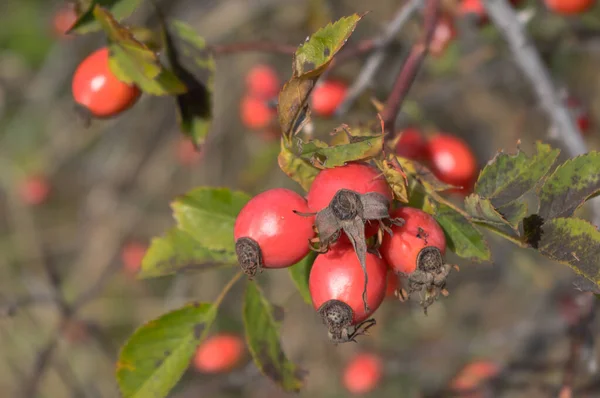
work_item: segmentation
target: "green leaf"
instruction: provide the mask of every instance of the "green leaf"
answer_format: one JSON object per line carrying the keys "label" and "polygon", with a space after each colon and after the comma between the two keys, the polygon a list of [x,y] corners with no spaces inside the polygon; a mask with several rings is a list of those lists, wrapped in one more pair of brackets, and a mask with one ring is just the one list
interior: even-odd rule
{"label": "green leaf", "polygon": [[163,23],[163,33],[167,56],[174,72],[180,80],[184,82],[188,89],[186,93],[177,96],[178,114],[178,119],[182,132],[191,139],[197,145],[203,143],[209,131],[212,115],[212,96],[214,81],[215,62],[211,53],[207,51],[205,39],[199,35],[191,26],[181,21],[172,21],[169,29]]}
{"label": "green leaf", "polygon": [[121,393],[124,398],[161,398],[166,396],[179,380],[188,367],[198,345],[205,337],[216,316],[217,307],[210,303],[192,303],[162,316],[145,324],[134,333],[122,348],[117,365],[117,379]]}
{"label": "green leaf", "polygon": [[344,45],[356,27],[363,15],[354,14],[350,16],[342,18],[335,22],[327,25],[315,33],[303,44],[298,49],[294,57],[292,72],[292,77],[284,86],[279,95],[278,107],[279,121],[283,136],[289,140],[293,134],[298,121],[306,111],[308,98],[318,78],[325,70],[335,55]]}
{"label": "green leaf", "polygon": [[248,282],[244,300],[243,313],[248,348],[257,366],[263,374],[271,379],[286,391],[298,392],[303,384],[302,376],[303,372],[295,365],[289,361],[282,349],[280,341],[280,331],[283,314],[283,310],[279,307],[274,307],[264,296],[261,290],[255,282]]}
{"label": "green leaf", "polygon": [[456,187],[452,185],[446,184],[437,178],[429,169],[418,162],[413,160],[397,156],[396,158],[406,174],[413,177],[424,187],[426,192],[436,192],[445,191]]}
{"label": "green leaf", "polygon": [[575,218],[555,218],[544,223],[541,227],[541,235],[538,242],[533,242],[535,247],[544,255],[551,259],[570,266],[576,272],[595,284],[600,286],[600,232],[597,227],[584,220]]}
{"label": "green leaf", "polygon": [[465,210],[473,217],[478,221],[498,226],[508,225],[508,221],[495,209],[490,200],[486,199],[482,199],[478,194],[471,194],[465,198]]}
{"label": "green leaf", "polygon": [[409,202],[408,187],[408,177],[402,166],[395,155],[390,154],[382,161],[374,161],[382,172],[388,184],[392,190],[395,199],[401,202],[405,203]]}
{"label": "green leaf", "polygon": [[281,150],[278,156],[278,163],[282,171],[292,179],[300,184],[305,191],[308,191],[314,179],[319,172],[319,169],[314,166],[309,162],[293,153],[290,149],[285,146],[284,139],[281,142]]}
{"label": "green leaf", "polygon": [[187,233],[207,249],[227,252],[232,251],[235,245],[233,234],[234,223],[238,214],[250,198],[247,194],[239,191],[231,191],[226,188],[199,187],[176,199],[171,205],[179,228]]}
{"label": "green leaf", "polygon": [[136,84],[142,91],[154,95],[169,95],[185,93],[188,89],[174,74],[160,63],[156,54],[145,45],[137,40],[130,31],[119,24],[108,11],[96,5],[94,9],[94,15],[105,31],[109,40],[108,48],[110,53],[109,66],[118,79],[129,84]]}
{"label": "green leaf", "polygon": [[[548,172],[559,154],[559,150],[553,149],[548,145],[538,142],[536,155],[530,157],[519,149],[516,154],[511,155],[500,152],[487,164],[481,172],[475,186],[475,193],[484,199],[489,199],[492,205],[497,209],[517,200],[536,186]],[[505,218],[512,218],[510,214],[505,214]]]}
{"label": "green leaf", "polygon": [[461,257],[479,261],[489,261],[491,258],[491,253],[487,243],[484,237],[467,218],[451,207],[442,203],[437,203],[436,208],[435,217],[445,232],[448,248]]}
{"label": "green leaf", "polygon": [[312,304],[312,300],[311,295],[309,289],[309,277],[312,266],[316,257],[316,252],[311,251],[308,255],[296,264],[289,268],[289,272],[291,277],[299,292],[302,297],[307,304]]}
{"label": "green leaf", "polygon": [[153,278],[172,274],[178,272],[190,270],[199,270],[224,265],[231,265],[237,263],[236,255],[232,247],[228,250],[217,251],[208,249],[202,246],[196,239],[186,232],[182,231],[177,228],[171,228],[164,237],[153,238],[152,242],[143,259],[139,278]]}
{"label": "green leaf", "polygon": [[329,146],[324,142],[317,140],[312,140],[306,143],[299,142],[300,149],[301,147],[300,157],[307,160],[313,164],[320,168],[331,168],[345,165],[346,163],[354,161],[367,160],[376,156],[383,150],[383,134],[378,135],[370,137],[356,137],[348,144]]}
{"label": "green leaf", "polygon": [[99,30],[102,28],[94,16],[94,8],[97,5],[106,9],[113,15],[116,21],[120,21],[131,15],[141,2],[141,0],[92,0],[87,8],[79,14],[78,19],[70,29],[68,33],[74,33],[83,34]]}
{"label": "green leaf", "polygon": [[540,189],[538,194],[540,199],[540,206],[539,215],[546,220],[554,218],[571,216],[587,199],[597,194],[600,190],[600,152],[591,152],[569,160],[557,167],[555,171],[551,174]]}

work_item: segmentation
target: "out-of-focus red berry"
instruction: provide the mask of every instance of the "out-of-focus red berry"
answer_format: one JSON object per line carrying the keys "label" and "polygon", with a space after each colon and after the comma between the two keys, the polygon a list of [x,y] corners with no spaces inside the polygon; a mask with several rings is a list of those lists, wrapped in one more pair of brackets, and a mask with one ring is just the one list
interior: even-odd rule
{"label": "out-of-focus red berry", "polygon": [[53,32],[56,36],[65,39],[73,37],[66,33],[74,24],[77,20],[78,17],[74,5],[69,2],[62,7],[57,10],[53,16],[52,21],[52,26]]}
{"label": "out-of-focus red berry", "polygon": [[329,117],[333,115],[338,106],[342,103],[346,96],[347,90],[347,86],[344,82],[333,80],[329,80],[323,82],[315,87],[312,93],[311,98],[312,111],[317,115],[325,117]]}
{"label": "out-of-focus red berry", "polygon": [[43,176],[29,176],[22,182],[19,188],[20,197],[26,205],[39,205],[44,203],[47,199],[51,191],[51,187],[49,181]]}
{"label": "out-of-focus red berry", "polygon": [[461,393],[466,393],[472,395],[465,395],[470,398],[481,397],[477,393],[477,389],[480,389],[484,383],[497,376],[501,371],[499,365],[492,361],[486,360],[478,360],[470,363],[463,367],[459,373],[454,378],[451,382],[450,386],[453,391]]}
{"label": "out-of-focus red berry", "polygon": [[244,342],[239,336],[232,334],[221,333],[208,338],[199,346],[193,360],[193,364],[196,370],[205,373],[221,373],[230,371],[238,365],[243,357],[245,348]]}
{"label": "out-of-focus red berry", "polygon": [[276,71],[270,65],[256,65],[250,70],[246,76],[246,86],[249,95],[260,99],[267,100],[277,96],[279,92],[280,84]]}
{"label": "out-of-focus red berry", "polygon": [[184,166],[190,166],[198,163],[203,157],[203,152],[201,147],[197,150],[193,143],[188,139],[181,139],[177,144],[176,153],[177,158],[180,164]]}
{"label": "out-of-focus red berry", "polygon": [[396,154],[402,157],[419,161],[427,160],[428,156],[428,145],[425,138],[418,129],[410,127],[401,131],[399,139],[396,146]]}
{"label": "out-of-focus red berry", "polygon": [[129,242],[122,248],[121,253],[121,259],[125,268],[127,272],[132,273],[138,272],[141,266],[142,262],[147,250],[147,246],[140,242],[134,242]]}
{"label": "out-of-focus red berry", "polygon": [[242,100],[240,108],[242,124],[246,127],[253,130],[259,130],[267,128],[276,116],[277,115],[277,111],[269,106],[265,100],[255,97],[247,95]]}
{"label": "out-of-focus red berry", "polygon": [[432,40],[430,44],[430,53],[434,56],[441,56],[450,44],[455,38],[457,34],[454,24],[453,19],[449,16],[444,14],[440,17],[434,30]]}
{"label": "out-of-focus red berry", "polygon": [[549,10],[558,14],[566,15],[570,15],[579,14],[588,11],[595,4],[596,0],[545,0],[545,4]]}
{"label": "out-of-focus red berry", "polygon": [[347,391],[353,394],[363,394],[373,391],[379,383],[382,377],[383,369],[383,365],[379,356],[369,353],[361,353],[352,358],[345,368],[343,374],[343,384]]}
{"label": "out-of-focus red berry", "polygon": [[583,105],[579,100],[572,96],[568,96],[566,102],[569,109],[572,115],[575,119],[577,125],[581,133],[585,135],[589,133],[590,125],[590,120],[589,115],[587,111]]}
{"label": "out-of-focus red berry", "polygon": [[463,187],[460,193],[467,194],[472,190],[475,181],[477,177],[478,167],[476,158],[469,146],[465,141],[455,136],[440,133],[430,139],[429,144],[429,153],[432,171],[438,179],[448,184]]}

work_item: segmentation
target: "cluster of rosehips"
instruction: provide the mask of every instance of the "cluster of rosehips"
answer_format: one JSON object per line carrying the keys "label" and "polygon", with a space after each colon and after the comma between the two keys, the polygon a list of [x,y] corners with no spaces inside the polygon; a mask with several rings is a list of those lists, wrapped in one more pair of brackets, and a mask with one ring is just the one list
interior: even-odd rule
{"label": "cluster of rosehips", "polygon": [[255,196],[242,209],[236,219],[234,231],[238,261],[245,273],[252,277],[266,268],[283,268],[293,266],[314,250],[318,252],[309,275],[309,288],[314,306],[327,326],[330,338],[335,342],[351,341],[375,323],[369,318],[378,308],[386,295],[388,270],[408,279],[408,292],[402,288],[395,294],[405,300],[414,291],[422,292],[422,304],[426,309],[441,293],[446,295],[445,280],[452,267],[443,262],[446,245],[443,230],[432,216],[416,208],[394,207],[390,187],[377,169],[365,163],[354,162],[340,167],[322,170],[314,179],[306,198],[290,190],[281,188],[270,189]]}

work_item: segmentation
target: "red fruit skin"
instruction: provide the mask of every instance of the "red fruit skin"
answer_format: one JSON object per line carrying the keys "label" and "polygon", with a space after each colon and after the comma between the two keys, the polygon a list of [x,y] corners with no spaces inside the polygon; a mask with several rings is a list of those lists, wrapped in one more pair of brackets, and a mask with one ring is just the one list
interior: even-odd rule
{"label": "red fruit skin", "polygon": [[257,97],[250,96],[246,96],[241,100],[240,111],[241,120],[244,126],[252,130],[260,130],[268,127],[277,114],[276,110],[269,107],[266,101]]}
{"label": "red fruit skin", "polygon": [[245,347],[244,341],[237,335],[221,333],[211,337],[206,340],[199,346],[193,359],[193,364],[196,370],[205,373],[213,374],[227,372],[235,368],[240,362],[244,355]]}
{"label": "red fruit skin", "polygon": [[430,51],[431,55],[437,57],[441,56],[450,44],[455,38],[457,34],[454,24],[453,20],[450,16],[446,15],[442,15],[439,19],[435,28],[430,46]]}
{"label": "red fruit skin", "polygon": [[469,393],[468,398],[482,397],[475,390],[488,380],[498,375],[501,370],[498,364],[488,360],[479,360],[468,364],[455,376],[450,385],[452,390],[456,392],[460,392]]}
{"label": "red fruit skin", "polygon": [[126,271],[132,274],[138,272],[141,267],[142,261],[145,255],[147,250],[147,246],[140,242],[129,242],[121,249],[121,261],[122,261]]}
{"label": "red fruit skin", "polygon": [[383,258],[392,270],[398,273],[402,273],[409,274],[415,271],[417,267],[417,258],[420,251],[427,246],[433,246],[438,248],[444,256],[446,248],[446,242],[443,230],[434,218],[430,215],[418,209],[407,207],[403,207],[392,212],[392,217],[402,217],[406,223],[402,226],[392,225],[393,235],[385,234],[380,248],[380,252]]}
{"label": "red fruit skin", "polygon": [[371,391],[375,389],[381,380],[383,371],[383,365],[379,356],[368,353],[362,353],[355,356],[346,366],[343,373],[343,384],[347,391],[353,394],[363,394]]}
{"label": "red fruit skin", "polygon": [[580,131],[583,135],[587,135],[589,133],[590,125],[590,121],[589,116],[587,112],[584,108],[580,101],[574,97],[568,96],[566,102],[568,107],[575,120]]}
{"label": "red fruit skin", "polygon": [[193,143],[188,139],[181,139],[177,144],[176,152],[176,156],[179,163],[184,166],[191,166],[195,164],[199,163],[203,156],[203,152],[201,148],[197,150]]}
{"label": "red fruit skin", "polygon": [[337,108],[342,102],[345,99],[347,91],[347,85],[341,81],[329,80],[330,81],[325,81],[321,84],[316,86],[312,92],[311,103],[312,110],[316,115],[324,117],[329,117],[333,115]]}
{"label": "red fruit skin", "polygon": [[423,161],[428,159],[428,146],[425,138],[418,129],[410,127],[399,132],[400,137],[396,146],[396,154],[402,157],[418,161]]}
{"label": "red fruit skin", "polygon": [[47,179],[42,176],[30,176],[24,180],[19,188],[20,197],[25,204],[35,206],[43,204],[47,199],[51,191],[51,187]]}
{"label": "red fruit skin", "polygon": [[[348,165],[323,170],[316,176],[307,195],[308,205],[312,212],[317,212],[327,207],[337,192],[341,189],[348,189],[363,194],[370,192],[377,192],[383,195],[392,203],[392,193],[385,179],[378,170],[364,163],[349,163]],[[378,223],[367,222],[365,229],[365,234],[367,238],[376,235],[378,228]],[[347,236],[342,233],[338,242],[349,242]]]}
{"label": "red fruit skin", "polygon": [[298,194],[290,190],[282,188],[276,188],[258,194],[247,203],[239,213],[234,226],[234,237],[236,241],[243,237],[249,237],[257,242],[261,250],[265,268],[284,268],[295,264],[310,252],[309,241],[314,235],[313,225],[314,217],[306,217],[295,214],[293,210],[305,213],[310,212],[305,199]]}
{"label": "red fruit skin", "polygon": [[395,292],[400,286],[400,280],[398,275],[394,272],[390,270],[387,277],[386,298],[395,298]]}
{"label": "red fruit skin", "polygon": [[466,142],[459,138],[448,134],[438,134],[429,140],[429,150],[431,165],[431,169],[438,179],[448,184],[463,187],[463,193],[470,192],[477,176],[478,167],[476,158]]}
{"label": "red fruit skin", "polygon": [[558,14],[567,15],[572,15],[579,14],[585,12],[591,8],[595,4],[595,0],[545,0],[545,4],[549,10]]}
{"label": "red fruit skin", "polygon": [[88,109],[92,115],[98,118],[103,118],[115,116],[133,106],[138,99],[141,93],[138,87],[134,85],[130,85],[120,81],[111,71],[109,67],[109,53],[108,48],[104,47],[94,52],[82,61],[75,71],[72,82],[72,92],[75,102]]}
{"label": "red fruit skin", "polygon": [[52,25],[53,33],[58,37],[62,39],[69,39],[73,37],[66,33],[73,25],[77,19],[77,14],[75,8],[71,5],[68,4],[57,10],[53,17],[52,21]]}
{"label": "red fruit skin", "polygon": [[251,96],[265,100],[270,99],[278,95],[280,84],[276,71],[270,66],[266,65],[257,65],[250,69],[250,70],[246,76],[246,83],[247,91]]}
{"label": "red fruit skin", "polygon": [[313,302],[313,306],[317,310],[326,302],[330,300],[339,300],[349,305],[354,312],[353,324],[359,323],[370,317],[377,309],[385,297],[386,289],[388,268],[384,261],[375,255],[370,253],[366,254],[366,267],[368,275],[367,294],[367,301],[370,311],[365,313],[362,297],[364,285],[364,275],[356,253],[350,244],[338,245],[332,247],[327,253],[319,254],[316,258],[309,276],[309,288]]}

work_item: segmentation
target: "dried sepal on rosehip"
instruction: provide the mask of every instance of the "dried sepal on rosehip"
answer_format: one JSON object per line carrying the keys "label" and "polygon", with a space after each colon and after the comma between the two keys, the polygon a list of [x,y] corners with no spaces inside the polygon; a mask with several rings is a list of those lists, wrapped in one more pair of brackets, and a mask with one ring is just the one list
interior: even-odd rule
{"label": "dried sepal on rosehip", "polygon": [[322,305],[319,309],[318,312],[328,329],[328,338],[335,344],[347,342],[356,342],[356,337],[367,334],[368,329],[376,325],[375,319],[371,318],[354,325],[352,324],[353,316],[353,311],[349,305],[339,300],[330,300]]}
{"label": "dried sepal on rosehip", "polygon": [[363,194],[347,189],[339,189],[327,207],[316,213],[297,213],[306,216],[311,216],[316,214],[315,223],[318,239],[312,241],[312,249],[321,253],[327,252],[330,246],[338,240],[342,231],[347,236],[352,245],[361,265],[365,277],[363,295],[365,310],[369,310],[366,298],[367,294],[368,275],[366,269],[366,263],[367,246],[365,234],[365,222],[370,221],[379,221],[380,229],[391,233],[391,229],[383,222],[387,220],[393,225],[403,225],[402,218],[391,219],[389,213],[390,202],[388,198],[378,192],[370,192]]}

